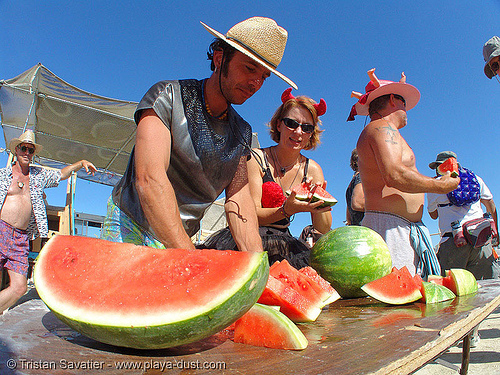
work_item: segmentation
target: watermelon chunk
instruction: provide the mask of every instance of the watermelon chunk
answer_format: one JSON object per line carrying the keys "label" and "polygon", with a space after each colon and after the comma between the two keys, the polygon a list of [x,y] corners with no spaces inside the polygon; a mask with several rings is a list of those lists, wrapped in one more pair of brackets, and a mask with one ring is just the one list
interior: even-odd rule
{"label": "watermelon chunk", "polygon": [[249,311],[236,321],[234,331],[234,342],[271,348],[294,350],[303,350],[308,346],[308,342],[305,336],[295,324],[284,314],[271,307],[256,303]]}
{"label": "watermelon chunk", "polygon": [[319,200],[323,200],[325,202],[318,207],[321,207],[334,206],[338,201],[330,194],[324,189],[320,186],[316,185],[313,191],[312,189],[313,195],[311,201],[311,202],[315,202]]}
{"label": "watermelon chunk", "polygon": [[264,290],[268,275],[267,253],[208,250],[158,249],[124,243],[118,243],[87,237],[57,235],[51,238],[40,252],[34,271],[34,280],[39,296],[58,318],[75,330],[94,339],[108,344],[141,349],[167,348],[201,340],[227,327],[251,308]]}
{"label": "watermelon chunk", "polygon": [[323,307],[324,305],[323,301],[329,298],[329,294],[322,289],[319,285],[290,265],[287,260],[283,260],[270,270],[270,274],[283,283],[295,290],[309,300],[313,304]]}
{"label": "watermelon chunk", "polygon": [[441,175],[445,175],[447,171],[451,172],[451,176],[453,177],[457,177],[459,176],[458,163],[456,159],[457,158],[451,157],[447,159],[437,167],[437,172]]}
{"label": "watermelon chunk", "polygon": [[283,283],[270,274],[265,289],[257,302],[266,305],[275,305],[280,306],[280,311],[295,322],[310,322],[315,321],[321,312],[321,304],[317,303],[315,304],[289,286]]}
{"label": "watermelon chunk", "polygon": [[428,278],[428,282],[429,282],[444,286],[450,290],[452,290],[452,277],[449,275],[444,277],[439,275],[429,275]]}
{"label": "watermelon chunk", "polygon": [[478,289],[478,285],[475,277],[470,271],[463,269],[451,269],[446,271],[447,275],[450,276],[450,289],[455,295],[460,296],[475,293]]}
{"label": "watermelon chunk", "polygon": [[407,304],[423,298],[419,287],[406,267],[405,265],[401,269],[394,271],[383,277],[368,283],[360,288],[370,296],[382,302],[395,305]]}
{"label": "watermelon chunk", "polygon": [[311,200],[312,196],[312,192],[310,190],[310,184],[304,182],[294,186],[291,190],[288,190],[284,193],[288,196],[290,195],[293,190],[296,194],[295,199],[303,201],[307,201]]}
{"label": "watermelon chunk", "polygon": [[452,299],[456,297],[454,293],[449,289],[441,285],[435,283],[427,282],[422,282],[423,288],[422,287],[423,294],[422,301],[428,304],[431,303],[436,303]]}
{"label": "watermelon chunk", "polygon": [[338,292],[332,287],[330,283],[320,276],[314,268],[308,266],[300,269],[299,272],[305,275],[311,280],[315,282],[325,293],[323,296],[323,301],[326,305],[332,303],[341,298]]}

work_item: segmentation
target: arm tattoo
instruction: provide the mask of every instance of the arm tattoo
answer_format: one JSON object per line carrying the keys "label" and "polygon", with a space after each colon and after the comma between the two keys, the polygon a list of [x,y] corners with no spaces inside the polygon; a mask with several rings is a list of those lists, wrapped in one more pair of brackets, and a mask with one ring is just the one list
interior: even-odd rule
{"label": "arm tattoo", "polygon": [[397,144],[399,143],[395,140],[396,136],[396,129],[394,129],[389,123],[387,126],[383,126],[378,128],[375,128],[379,131],[385,131],[386,133],[387,139],[386,137],[385,142],[393,144]]}

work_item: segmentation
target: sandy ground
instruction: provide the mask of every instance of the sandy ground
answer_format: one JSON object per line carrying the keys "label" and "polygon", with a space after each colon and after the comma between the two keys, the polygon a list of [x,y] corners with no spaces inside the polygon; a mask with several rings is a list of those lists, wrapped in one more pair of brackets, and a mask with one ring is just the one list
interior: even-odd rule
{"label": "sandy ground", "polygon": [[[479,326],[480,340],[476,347],[471,348],[470,355],[470,361],[468,370],[468,374],[473,375],[496,375],[500,374],[500,308],[496,308]],[[457,375],[461,365],[462,355],[462,343],[461,341],[440,356],[439,358],[423,367],[412,374],[416,375]]]}

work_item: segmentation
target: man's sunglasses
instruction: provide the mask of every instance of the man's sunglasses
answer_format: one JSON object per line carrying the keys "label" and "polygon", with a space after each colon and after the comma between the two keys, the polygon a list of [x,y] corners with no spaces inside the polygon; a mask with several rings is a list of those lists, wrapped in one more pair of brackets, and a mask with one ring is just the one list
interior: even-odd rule
{"label": "man's sunglasses", "polygon": [[34,154],[35,150],[35,148],[26,146],[22,145],[24,146],[20,146],[19,148],[23,153],[27,151],[30,153],[28,154]]}
{"label": "man's sunglasses", "polygon": [[282,120],[286,127],[287,127],[294,130],[298,128],[300,126],[303,132],[306,133],[312,133],[314,130],[315,126],[310,124],[301,124],[294,120],[289,118],[283,118]]}
{"label": "man's sunglasses", "polygon": [[491,70],[495,73],[499,70],[500,66],[498,61],[493,62],[490,66]]}

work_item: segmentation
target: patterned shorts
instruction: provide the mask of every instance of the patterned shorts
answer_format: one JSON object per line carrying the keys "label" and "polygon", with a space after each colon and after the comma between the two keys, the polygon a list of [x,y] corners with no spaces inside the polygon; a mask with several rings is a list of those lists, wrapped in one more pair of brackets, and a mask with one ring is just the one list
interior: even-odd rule
{"label": "patterned shorts", "polygon": [[107,213],[101,232],[101,239],[110,240],[108,241],[129,243],[157,248],[164,248],[166,247],[150,233],[143,230],[129,217],[115,205],[111,196],[110,196],[107,203]]}
{"label": "patterned shorts", "polygon": [[27,232],[13,227],[9,224],[1,220],[0,221],[0,270],[5,268],[27,277],[28,269],[29,241],[29,236]]}

